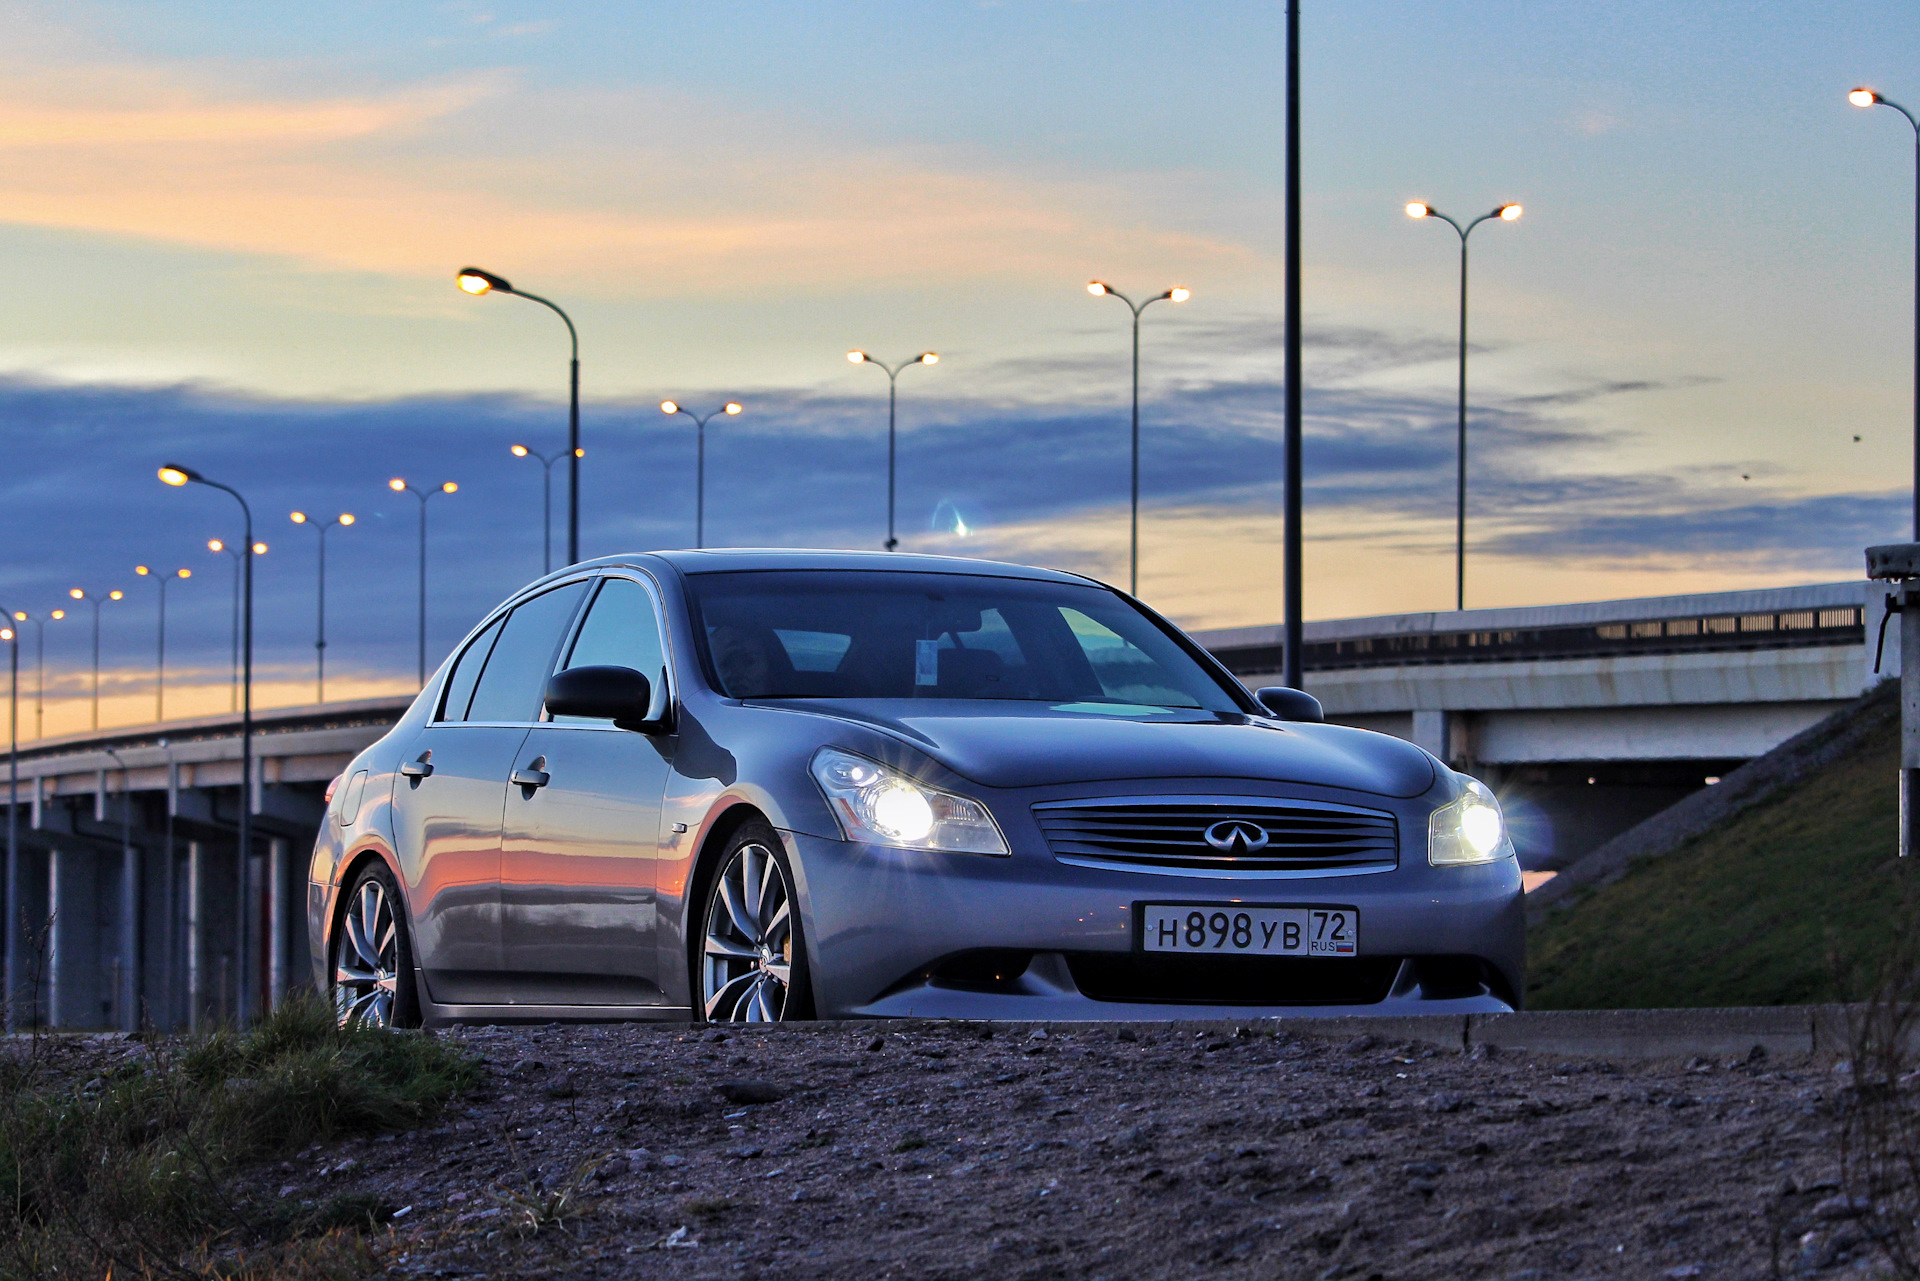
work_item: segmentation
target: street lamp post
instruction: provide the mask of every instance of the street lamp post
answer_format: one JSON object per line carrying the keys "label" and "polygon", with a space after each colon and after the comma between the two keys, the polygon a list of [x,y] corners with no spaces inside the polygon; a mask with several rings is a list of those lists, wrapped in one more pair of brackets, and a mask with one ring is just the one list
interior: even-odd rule
{"label": "street lamp post", "polygon": [[686,409],[673,400],[661,401],[661,411],[670,416],[678,414],[691,418],[697,426],[696,535],[696,548],[704,548],[704,432],[707,422],[713,417],[721,415],[734,416],[742,413],[743,405],[731,401],[703,416]]}
{"label": "street lamp post", "polygon": [[141,565],[135,568],[136,575],[143,577],[155,577],[159,587],[156,676],[156,723],[164,721],[164,680],[167,586],[175,579],[187,579],[191,577],[191,570],[183,567],[168,575],[154,575],[149,566]]}
{"label": "street lamp post", "polygon": [[[232,559],[234,569],[231,620],[231,653],[230,710],[237,711],[239,698],[241,594],[243,568],[241,551],[227,545],[223,540],[215,538],[207,541],[208,551],[227,554]],[[254,555],[265,555],[269,547],[263,542],[256,542],[252,544]]]}
{"label": "street lamp post", "polygon": [[18,623],[33,622],[36,628],[36,675],[35,708],[36,723],[34,739],[43,738],[44,688],[44,628],[47,621],[58,621],[65,618],[66,610],[55,609],[44,618],[36,619],[24,612],[14,612],[13,617]]}
{"label": "street lamp post", "polygon": [[84,601],[91,604],[93,609],[92,648],[91,729],[99,729],[100,644],[100,610],[104,600],[120,601],[125,598],[122,590],[112,590],[103,597],[97,593],[90,596],[83,588],[72,588],[68,593],[72,599]]}
{"label": "street lamp post", "polygon": [[571,344],[568,461],[568,563],[579,563],[579,461],[582,456],[579,425],[579,346],[577,330],[567,313],[549,299],[513,288],[506,279],[475,267],[465,267],[457,274],[457,284],[462,291],[477,296],[495,292],[521,297],[547,307],[560,317],[567,326]]}
{"label": "street lamp post", "polygon": [[355,523],[355,515],[345,512],[330,521],[322,523],[296,510],[289,515],[293,523],[314,529],[318,535],[318,569],[316,655],[316,701],[324,704],[325,601],[326,557],[326,534],[332,527],[349,527]]}
{"label": "street lamp post", "polygon": [[1154,302],[1165,300],[1177,303],[1185,302],[1191,295],[1187,288],[1175,287],[1135,305],[1131,300],[1103,282],[1095,280],[1086,286],[1092,296],[1111,296],[1125,303],[1132,313],[1132,404],[1131,427],[1130,576],[1130,594],[1138,595],[1137,569],[1138,565],[1138,521],[1140,482],[1139,383],[1139,327],[1141,313]]}
{"label": "street lamp post", "polygon": [[855,364],[870,364],[884,372],[889,378],[887,537],[884,548],[890,552],[898,548],[895,534],[896,514],[896,432],[897,376],[904,368],[917,364],[930,366],[938,363],[940,357],[934,352],[924,352],[908,361],[904,361],[891,368],[861,350],[854,350],[847,353],[848,361]]}
{"label": "street lamp post", "polygon": [[[242,762],[238,827],[238,868],[241,887],[245,885],[247,864],[251,853],[251,813],[253,805],[252,712],[253,625],[253,555],[243,556],[242,666]],[[158,476],[163,483],[176,487],[198,484],[223,491],[233,497],[242,509],[244,521],[243,547],[255,549],[250,506],[237,489],[206,477],[191,469],[170,463],[159,469]],[[246,997],[247,986],[243,981],[239,986],[238,1012],[244,1020],[250,1003]],[[241,908],[238,914],[243,930],[246,916],[243,891]]]}
{"label": "street lamp post", "polygon": [[1438,218],[1450,225],[1460,236],[1460,254],[1456,518],[1456,610],[1464,610],[1464,579],[1467,457],[1467,350],[1468,286],[1468,238],[1472,230],[1483,222],[1494,219],[1511,223],[1522,215],[1522,206],[1508,202],[1474,219],[1465,226],[1424,202],[1411,202],[1404,207],[1408,216],[1415,219]]}
{"label": "street lamp post", "polygon": [[1914,385],[1913,406],[1914,428],[1914,526],[1916,539],[1920,541],[1920,122],[1911,111],[1865,87],[1852,90],[1848,96],[1850,102],[1858,107],[1886,106],[1898,111],[1913,126],[1915,133],[1915,240],[1914,338]]}
{"label": "street lamp post", "polygon": [[[17,810],[18,796],[18,629],[11,626],[0,628],[0,636],[9,646],[9,755],[6,854],[6,918],[4,924],[5,953],[4,966],[6,1024],[9,1030],[17,1026],[16,1011],[20,996],[18,984],[25,971],[25,922],[21,904],[24,891],[24,877],[19,855]],[[6,611],[23,620],[24,614]]]}
{"label": "street lamp post", "polygon": [[426,664],[426,600],[427,500],[441,492],[450,495],[458,491],[457,483],[450,481],[444,482],[435,490],[420,490],[399,477],[389,480],[389,488],[395,492],[412,493],[419,501],[419,533],[418,566],[419,599],[418,610],[418,654],[417,667],[419,685],[424,688]]}
{"label": "street lamp post", "polygon": [[[557,452],[551,455],[544,454],[519,443],[509,447],[514,457],[533,457],[543,464],[543,573],[551,573],[551,466],[564,455]],[[585,450],[575,450],[576,454],[583,454]]]}

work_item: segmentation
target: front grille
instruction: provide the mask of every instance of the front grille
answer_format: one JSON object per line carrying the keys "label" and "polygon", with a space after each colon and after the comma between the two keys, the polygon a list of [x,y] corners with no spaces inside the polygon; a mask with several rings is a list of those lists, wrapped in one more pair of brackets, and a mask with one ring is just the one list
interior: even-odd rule
{"label": "front grille", "polygon": [[[1068,864],[1208,876],[1286,874],[1307,871],[1383,871],[1397,866],[1398,826],[1392,813],[1329,802],[1259,798],[1204,798],[1182,797],[1053,802],[1033,806],[1035,816],[1057,860]],[[1205,838],[1210,829],[1227,836],[1219,826],[1236,820],[1266,833],[1265,847],[1254,849],[1244,839],[1220,850]]]}
{"label": "front grille", "polygon": [[1349,959],[1201,956],[1129,953],[1066,953],[1067,965],[1080,993],[1094,1001],[1259,1006],[1370,1005],[1386,999],[1402,963],[1399,957],[1365,957]]}

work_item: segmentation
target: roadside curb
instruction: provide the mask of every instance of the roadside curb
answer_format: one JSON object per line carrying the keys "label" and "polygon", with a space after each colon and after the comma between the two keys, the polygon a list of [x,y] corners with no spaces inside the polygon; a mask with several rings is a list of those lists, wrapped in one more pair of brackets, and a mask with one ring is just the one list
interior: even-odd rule
{"label": "roadside curb", "polygon": [[[1771,1057],[1846,1056],[1850,1015],[1861,1007],[1826,1005],[1695,1009],[1532,1011],[1498,1014],[1249,1018],[1095,1022],[903,1019],[725,1025],[726,1032],[750,1035],[780,1032],[877,1033],[960,1028],[1029,1035],[1037,1029],[1065,1035],[1095,1030],[1230,1035],[1245,1029],[1329,1039],[1352,1039],[1366,1034],[1384,1043],[1412,1041],[1463,1052],[1482,1046],[1506,1053],[1632,1059],[1744,1056],[1759,1048]],[[714,1030],[715,1024],[662,1024],[658,1028]]]}

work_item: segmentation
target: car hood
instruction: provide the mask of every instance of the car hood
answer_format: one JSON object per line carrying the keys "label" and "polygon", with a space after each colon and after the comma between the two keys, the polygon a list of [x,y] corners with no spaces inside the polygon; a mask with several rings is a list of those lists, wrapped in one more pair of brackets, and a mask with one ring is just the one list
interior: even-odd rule
{"label": "car hood", "polygon": [[1430,758],[1418,748],[1390,736],[1334,725],[1273,722],[1255,718],[1198,713],[1119,714],[1001,701],[793,700],[778,705],[866,725],[911,742],[957,774],[992,788],[1017,788],[1145,778],[1228,778],[1323,786],[1404,798],[1422,795],[1436,779]]}

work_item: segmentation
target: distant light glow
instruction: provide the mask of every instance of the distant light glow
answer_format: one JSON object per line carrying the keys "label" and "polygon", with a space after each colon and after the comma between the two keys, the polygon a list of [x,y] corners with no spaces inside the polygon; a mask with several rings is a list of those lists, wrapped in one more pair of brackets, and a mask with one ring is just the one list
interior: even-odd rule
{"label": "distant light glow", "polygon": [[1501,219],[1507,221],[1514,221],[1521,217],[1523,210],[1520,204],[1508,204],[1502,206],[1499,212]]}
{"label": "distant light glow", "polygon": [[269,549],[267,543],[263,542],[255,542],[252,547],[254,555],[263,555],[267,553]]}
{"label": "distant light glow", "polygon": [[442,484],[441,491],[445,493],[450,494],[457,492],[458,486],[455,482],[447,481]]}
{"label": "distant light glow", "polygon": [[407,485],[403,478],[392,478],[388,483],[390,489],[396,492],[403,492],[407,489]]}
{"label": "distant light glow", "polygon": [[678,413],[679,409],[677,402],[670,400],[663,400],[660,405],[661,410],[664,414],[671,415]]}
{"label": "distant light glow", "polygon": [[149,575],[150,571],[149,567],[145,565],[139,565],[134,568],[137,576],[145,576]]}
{"label": "distant light glow", "polygon": [[159,479],[165,484],[176,487],[186,485],[191,478],[184,470],[170,466],[159,468],[158,475]]}
{"label": "distant light glow", "polygon": [[1405,212],[1410,218],[1419,219],[1429,216],[1432,212],[1431,207],[1424,202],[1409,202],[1405,207]]}
{"label": "distant light glow", "polygon": [[848,361],[855,364],[860,364],[870,359],[865,352],[858,350],[854,350],[847,353],[847,357]]}
{"label": "distant light glow", "polygon": [[351,513],[342,513],[338,519],[338,523],[343,526],[350,526],[355,523],[356,517]]}
{"label": "distant light glow", "polygon": [[17,621],[29,621],[29,615],[24,612],[17,612],[13,615]]}
{"label": "distant light glow", "polygon": [[85,598],[85,592],[81,589],[75,588],[69,590],[69,596],[73,599],[80,600]]}
{"label": "distant light glow", "polygon": [[207,545],[209,550],[216,553],[225,550],[225,546],[222,540],[216,538],[208,540]]}
{"label": "distant light glow", "polygon": [[528,448],[521,444],[515,444],[509,447],[511,454],[516,457],[524,457],[528,456],[529,452]]}
{"label": "distant light glow", "polygon": [[925,352],[920,355],[919,361],[926,365],[934,365],[938,363],[940,358],[937,352]]}
{"label": "distant light glow", "polygon": [[62,609],[56,609],[51,612],[49,617],[53,620],[63,620],[66,616],[66,611]]}
{"label": "distant light glow", "polygon": [[293,523],[300,524],[306,523],[308,518],[302,511],[295,511],[290,514],[290,519]]}
{"label": "distant light glow", "polygon": [[192,575],[192,571],[188,568],[182,567],[176,571],[176,576],[181,579],[189,579]]}
{"label": "distant light glow", "polygon": [[729,402],[724,406],[724,410],[727,415],[732,416],[740,414],[744,408],[738,402]]}
{"label": "distant light glow", "polygon": [[1090,281],[1086,287],[1088,292],[1095,297],[1103,296],[1110,292],[1110,287],[1103,282],[1097,280]]}
{"label": "distant light glow", "polygon": [[1169,301],[1180,303],[1187,301],[1191,296],[1190,290],[1183,287],[1175,287],[1168,292]]}
{"label": "distant light glow", "polygon": [[1871,89],[1862,87],[1853,89],[1847,96],[1850,103],[1857,107],[1868,107],[1876,104],[1879,100],[1879,95]]}
{"label": "distant light glow", "polygon": [[120,590],[114,590],[109,592],[109,600],[118,601],[124,599],[124,592]]}
{"label": "distant light glow", "polygon": [[584,457],[585,452],[584,447],[576,447],[573,452],[573,456],[577,458]]}

